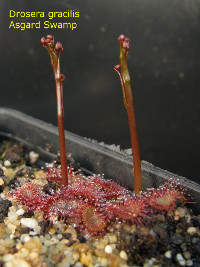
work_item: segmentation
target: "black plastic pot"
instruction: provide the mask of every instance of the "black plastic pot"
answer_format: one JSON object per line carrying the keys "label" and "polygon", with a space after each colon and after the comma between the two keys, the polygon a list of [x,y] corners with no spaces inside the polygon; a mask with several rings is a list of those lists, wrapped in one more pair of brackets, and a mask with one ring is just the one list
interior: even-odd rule
{"label": "black plastic pot", "polygon": [[[106,178],[117,180],[122,184],[127,186],[129,189],[133,189],[133,175],[132,170],[133,166],[131,157],[126,156],[120,153],[115,152],[103,146],[69,132],[65,131],[66,141],[66,145],[68,153],[71,153],[76,162],[79,162],[82,168],[89,173],[103,173]],[[46,160],[53,159],[59,150],[58,135],[58,131],[56,127],[12,109],[4,108],[0,108],[0,127],[1,135],[26,143],[30,147],[34,148],[35,151],[39,151],[42,156]],[[193,205],[193,211],[200,213],[200,185],[187,179],[158,168],[147,162],[142,161],[142,168],[143,190],[154,187],[155,188],[171,179],[179,179],[181,183],[187,186],[193,201],[197,204]]]}

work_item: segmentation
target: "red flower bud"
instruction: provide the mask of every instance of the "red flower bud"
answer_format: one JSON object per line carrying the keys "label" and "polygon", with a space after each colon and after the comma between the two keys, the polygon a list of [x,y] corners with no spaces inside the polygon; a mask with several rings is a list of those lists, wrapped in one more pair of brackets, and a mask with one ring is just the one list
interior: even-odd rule
{"label": "red flower bud", "polygon": [[62,73],[61,75],[61,81],[62,83],[65,79],[65,77]]}
{"label": "red flower bud", "polygon": [[46,41],[44,37],[42,37],[41,40],[41,45],[45,45]]}
{"label": "red flower bud", "polygon": [[54,40],[54,36],[50,35],[47,35],[47,39]]}
{"label": "red flower bud", "polygon": [[116,66],[115,64],[114,69],[118,71],[119,69],[120,71],[121,65],[119,64],[117,65]]}
{"label": "red flower bud", "polygon": [[46,44],[48,44],[52,41],[51,40],[47,38],[46,40]]}
{"label": "red flower bud", "polygon": [[130,39],[126,37],[124,41],[128,43],[130,43]]}
{"label": "red flower bud", "polygon": [[125,39],[125,35],[123,34],[121,34],[118,38],[119,43],[121,44]]}
{"label": "red flower bud", "polygon": [[129,49],[129,43],[124,41],[122,45],[122,46],[127,52]]}
{"label": "red flower bud", "polygon": [[61,43],[59,42],[57,42],[55,46],[55,50],[58,51],[62,50],[63,48]]}

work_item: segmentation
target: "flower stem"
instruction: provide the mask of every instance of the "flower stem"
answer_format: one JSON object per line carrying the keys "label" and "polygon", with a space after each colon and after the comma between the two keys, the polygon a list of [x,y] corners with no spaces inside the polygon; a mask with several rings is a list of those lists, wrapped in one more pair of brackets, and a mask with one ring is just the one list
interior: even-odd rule
{"label": "flower stem", "polygon": [[63,82],[65,78],[63,74],[61,74],[60,69],[60,57],[62,53],[63,49],[62,45],[60,42],[54,43],[54,37],[50,35],[47,35],[47,38],[42,37],[41,40],[41,45],[46,48],[50,56],[51,61],[51,65],[53,69],[55,79],[56,87],[57,109],[57,114],[58,128],[59,134],[60,154],[61,166],[62,184],[66,186],[67,184],[68,186],[68,173],[67,168],[66,149],[65,141],[64,124],[64,119],[63,98]]}
{"label": "flower stem", "polygon": [[[136,123],[134,108],[132,92],[130,81],[130,77],[127,65],[127,55],[129,50],[129,46],[130,40],[123,35],[120,35],[118,39],[120,47],[120,65],[115,65],[114,69],[118,74],[119,75],[122,87],[124,105],[127,111],[129,124],[130,133],[132,148],[133,157],[134,175],[134,190],[135,194],[140,192],[142,188],[141,171],[141,167],[140,154],[138,137]],[[119,71],[121,68],[121,72]]]}

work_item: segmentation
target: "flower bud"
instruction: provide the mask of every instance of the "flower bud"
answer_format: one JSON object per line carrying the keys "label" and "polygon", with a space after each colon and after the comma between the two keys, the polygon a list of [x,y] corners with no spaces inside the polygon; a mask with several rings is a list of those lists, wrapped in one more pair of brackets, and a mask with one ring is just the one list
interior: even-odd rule
{"label": "flower bud", "polygon": [[62,73],[61,75],[61,81],[62,83],[65,79],[65,77]]}
{"label": "flower bud", "polygon": [[125,40],[123,41],[130,43],[130,39],[126,37],[125,36]]}
{"label": "flower bud", "polygon": [[50,35],[47,35],[47,39],[52,40],[54,40],[54,36]]}
{"label": "flower bud", "polygon": [[124,41],[122,45],[122,46],[127,52],[129,49],[129,43]]}
{"label": "flower bud", "polygon": [[115,64],[114,69],[118,71],[119,69],[120,71],[121,65],[119,64],[117,65],[116,66]]}
{"label": "flower bud", "polygon": [[46,41],[44,37],[42,37],[41,40],[41,45],[45,45]]}
{"label": "flower bud", "polygon": [[118,38],[119,43],[123,42],[125,39],[125,35],[123,34],[121,34]]}
{"label": "flower bud", "polygon": [[62,50],[63,48],[61,43],[59,42],[57,42],[55,46],[55,50],[58,51]]}
{"label": "flower bud", "polygon": [[51,40],[47,38],[46,40],[46,44],[48,44],[52,41]]}

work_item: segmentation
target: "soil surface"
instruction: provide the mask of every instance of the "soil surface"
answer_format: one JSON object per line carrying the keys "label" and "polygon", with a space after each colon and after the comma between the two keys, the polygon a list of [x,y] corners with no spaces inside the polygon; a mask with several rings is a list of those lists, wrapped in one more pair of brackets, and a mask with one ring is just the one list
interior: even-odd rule
{"label": "soil surface", "polygon": [[[25,267],[34,266],[41,267],[56,266],[63,267],[72,266],[79,267],[88,266],[92,267],[103,266],[117,267],[136,266],[153,267],[182,266],[200,266],[200,215],[194,215],[190,206],[183,206],[181,201],[177,201],[176,206],[169,210],[145,213],[141,219],[129,220],[125,216],[125,207],[121,206],[123,220],[115,220],[115,223],[105,218],[96,216],[98,230],[89,228],[90,220],[90,213],[95,213],[90,204],[84,219],[66,220],[69,214],[63,214],[63,204],[59,197],[59,213],[52,212],[53,207],[46,206],[54,195],[59,191],[56,179],[51,172],[51,180],[47,174],[47,166],[34,151],[30,151],[22,145],[4,141],[0,149],[0,266],[11,267]],[[83,175],[73,160],[69,158],[68,165],[73,172],[72,179],[75,184],[77,176],[83,177]],[[49,200],[42,199],[45,203],[39,209],[34,208],[40,196],[36,189],[41,188],[43,195],[49,196]],[[36,190],[32,197],[34,201],[31,206],[21,200],[29,190]],[[73,216],[79,218],[82,211],[73,203],[71,210],[77,208],[77,213]],[[59,159],[51,166],[59,166]],[[48,207],[48,215],[46,210],[42,207]],[[54,198],[54,206],[58,204]],[[86,220],[88,226],[83,226]],[[88,202],[84,202],[83,209]],[[106,228],[103,220],[106,219]],[[20,191],[23,185],[25,189]],[[109,218],[109,213],[106,217]]]}

